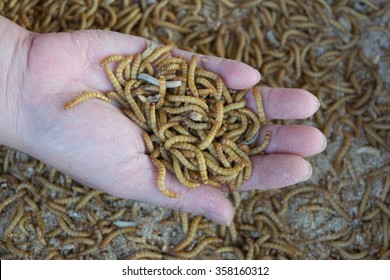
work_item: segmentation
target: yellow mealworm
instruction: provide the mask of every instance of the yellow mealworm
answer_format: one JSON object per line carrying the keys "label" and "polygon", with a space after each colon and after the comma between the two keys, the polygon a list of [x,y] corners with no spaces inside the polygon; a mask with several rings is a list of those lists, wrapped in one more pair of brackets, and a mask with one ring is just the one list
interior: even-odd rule
{"label": "yellow mealworm", "polygon": [[64,232],[71,236],[78,237],[89,237],[90,235],[90,233],[83,231],[77,231],[70,228],[69,227],[65,222],[63,218],[59,217],[57,217],[57,218],[59,225]]}
{"label": "yellow mealworm", "polygon": [[201,184],[192,182],[186,179],[183,174],[181,168],[178,158],[176,157],[177,156],[173,157],[173,167],[175,171],[176,176],[180,183],[189,188],[196,188],[200,186],[200,185]]}
{"label": "yellow mealworm", "polygon": [[175,255],[181,257],[188,258],[186,259],[192,258],[199,254],[207,245],[214,243],[220,243],[222,242],[219,238],[215,237],[207,237],[202,240],[199,243],[193,250],[188,252],[182,251],[176,252]]}
{"label": "yellow mealworm", "polygon": [[375,202],[380,209],[389,217],[390,217],[390,210],[382,201],[378,200],[375,201]]}
{"label": "yellow mealworm", "polygon": [[64,106],[65,110],[67,110],[81,103],[90,99],[95,98],[108,102],[111,102],[111,99],[99,92],[83,92],[82,94],[74,98],[70,101]]}
{"label": "yellow mealworm", "polygon": [[130,75],[132,80],[133,80],[137,79],[140,66],[141,62],[141,54],[137,53],[134,57],[131,68],[131,75]]}
{"label": "yellow mealworm", "polygon": [[157,181],[160,192],[164,195],[171,198],[177,198],[178,196],[178,194],[174,192],[169,190],[166,188],[164,180],[165,180],[166,170],[165,166],[158,160],[154,158],[152,158],[152,162],[155,164],[158,169],[158,174]]}
{"label": "yellow mealworm", "polygon": [[172,137],[165,141],[164,145],[165,149],[169,150],[172,145],[176,143],[195,143],[199,142],[199,138],[194,136],[188,135],[190,136],[184,135],[180,135]]}
{"label": "yellow mealworm", "polygon": [[122,55],[111,55],[103,59],[100,63],[100,64],[102,67],[112,62],[118,62],[124,59],[125,57]]}
{"label": "yellow mealworm", "polygon": [[73,238],[66,239],[61,241],[61,247],[66,245],[75,243],[78,244],[94,245],[95,245],[96,241],[90,238],[80,237],[71,237]]}
{"label": "yellow mealworm", "polygon": [[352,253],[347,251],[342,248],[337,248],[342,258],[346,260],[355,260],[362,259],[370,252],[367,249],[357,253]]}
{"label": "yellow mealworm", "polygon": [[165,131],[169,128],[179,125],[179,122],[168,122],[161,126],[157,134],[158,136],[161,140],[162,141],[166,141],[167,138],[165,136]]}
{"label": "yellow mealworm", "polygon": [[3,237],[5,237],[11,234],[11,233],[17,225],[23,216],[24,214],[24,206],[19,200],[19,202],[15,208],[16,211],[12,219],[9,223],[6,229],[4,230]]}
{"label": "yellow mealworm", "polygon": [[248,126],[248,120],[245,114],[242,114],[235,112],[238,117],[241,121],[239,124],[239,127],[236,129],[234,129],[224,134],[224,138],[230,139],[234,139],[235,137],[243,135],[246,130],[247,130]]}
{"label": "yellow mealworm", "polygon": [[24,190],[21,191],[12,196],[8,197],[1,202],[0,205],[0,213],[1,213],[3,209],[13,202],[19,198],[24,196],[26,193],[26,191]]}
{"label": "yellow mealworm", "polygon": [[358,218],[362,218],[364,213],[365,208],[367,204],[372,187],[372,183],[371,180],[368,180],[366,184],[364,192],[358,208],[358,212],[357,214]]}
{"label": "yellow mealworm", "polygon": [[[149,120],[150,118],[150,123],[149,125],[156,136],[158,133],[158,131],[156,119],[156,106],[158,106],[154,103],[150,103],[149,110],[148,115],[149,113],[149,118],[146,118]],[[146,105],[145,108],[146,110]]]}
{"label": "yellow mealworm", "polygon": [[331,193],[327,191],[324,191],[324,193],[328,199],[333,208],[337,211],[338,215],[339,214],[348,221],[351,221],[351,218],[345,210],[340,206],[338,202],[336,202]]}
{"label": "yellow mealworm", "polygon": [[209,159],[205,157],[205,161],[207,166],[208,167],[217,174],[227,176],[229,176],[237,173],[245,167],[245,163],[240,163],[233,167],[229,168],[223,168],[219,166]]}
{"label": "yellow mealworm", "polygon": [[185,126],[191,129],[198,130],[204,130],[212,128],[210,123],[203,123],[195,122],[192,120],[188,118],[184,118],[183,121]]}
{"label": "yellow mealworm", "polygon": [[174,45],[170,44],[172,45],[169,45],[163,46],[157,49],[151,54],[142,61],[139,72],[140,71],[141,73],[143,71],[146,64],[148,63],[152,64],[161,57],[168,53],[173,49]]}
{"label": "yellow mealworm", "polygon": [[105,249],[112,240],[120,235],[131,232],[133,232],[137,231],[137,227],[130,226],[132,227],[127,227],[118,229],[114,231],[109,234],[104,238],[103,239],[98,246],[99,249]]}
{"label": "yellow mealworm", "polygon": [[197,171],[198,169],[195,165],[190,162],[179,150],[175,149],[170,149],[170,152],[184,165],[187,169]]}
{"label": "yellow mealworm", "polygon": [[237,243],[237,233],[236,228],[234,223],[231,223],[229,226],[229,233],[231,240],[231,241],[233,244]]}
{"label": "yellow mealworm", "polygon": [[259,245],[261,248],[272,249],[273,249],[286,253],[292,257],[294,257],[296,256],[298,252],[291,247],[286,244],[280,244],[269,242],[265,242]]}
{"label": "yellow mealworm", "polygon": [[260,122],[264,123],[266,120],[262,98],[260,90],[260,89],[261,88],[256,86],[252,88],[252,94],[255,100],[257,109],[258,110],[258,114],[259,116]]}
{"label": "yellow mealworm", "polygon": [[225,168],[230,168],[231,166],[229,162],[226,158],[224,154],[223,155],[222,144],[218,142],[214,144],[218,157],[220,161]]}
{"label": "yellow mealworm", "polygon": [[[202,118],[206,120],[207,118],[208,120],[207,114],[201,107],[191,104],[193,105],[187,105],[180,107],[177,108],[163,107],[165,112],[167,113],[174,114],[181,114],[187,112],[188,112],[193,115],[189,115],[190,118],[197,121],[201,120]],[[194,113],[197,113],[197,115],[192,114]]]}
{"label": "yellow mealworm", "polygon": [[127,82],[125,88],[124,95],[126,99],[134,113],[140,121],[145,122],[146,120],[144,115],[141,111],[137,104],[133,98],[131,94],[131,89],[135,82],[135,80],[131,80]]}
{"label": "yellow mealworm", "polygon": [[163,255],[162,254],[158,252],[154,252],[146,250],[144,251],[140,251],[128,258],[130,260],[150,259],[156,260],[158,259],[162,259]]}
{"label": "yellow mealworm", "polygon": [[226,114],[231,111],[240,109],[245,107],[246,106],[246,102],[245,100],[241,100],[241,101],[234,103],[232,103],[223,107],[223,111],[225,115]]}
{"label": "yellow mealworm", "polygon": [[98,190],[93,190],[89,192],[79,201],[79,203],[75,206],[75,210],[78,211],[79,211],[87,205],[87,204],[92,198],[97,196],[103,193],[102,191]]}
{"label": "yellow mealworm", "polygon": [[334,167],[336,171],[340,171],[341,163],[343,158],[347,152],[351,144],[350,135],[351,134],[347,132],[344,136],[345,137],[344,144],[338,153],[336,157],[336,158],[335,162]]}
{"label": "yellow mealworm", "polygon": [[362,218],[363,221],[367,221],[371,220],[377,216],[381,211],[381,209],[377,208],[375,208],[369,212],[364,216]]}
{"label": "yellow mealworm", "polygon": [[131,55],[128,55],[121,61],[116,69],[115,74],[116,77],[119,82],[122,86],[125,86],[126,82],[126,81],[124,78],[124,73],[123,73],[126,67],[126,66],[130,64],[133,58]]}
{"label": "yellow mealworm", "polygon": [[150,137],[147,133],[143,133],[143,137],[148,150],[148,153],[151,154],[154,152],[154,146]]}
{"label": "yellow mealworm", "polygon": [[172,249],[173,252],[175,252],[179,251],[183,249],[190,244],[193,240],[197,231],[198,226],[201,220],[202,220],[202,216],[195,216],[192,220],[187,234],[185,238],[173,248]]}
{"label": "yellow mealworm", "polygon": [[265,150],[269,143],[270,142],[271,134],[269,131],[267,131],[261,144],[258,146],[250,150],[249,155],[250,156],[257,155],[261,153]]}
{"label": "yellow mealworm", "polygon": [[187,80],[189,88],[192,93],[194,97],[198,97],[198,94],[197,89],[195,83],[195,71],[197,63],[195,54],[191,58],[190,64],[188,69],[188,73]]}
{"label": "yellow mealworm", "polygon": [[167,100],[173,102],[181,103],[183,102],[197,105],[202,108],[205,112],[209,112],[209,108],[205,101],[199,98],[191,96],[173,95],[169,95],[168,97],[167,95]]}
{"label": "yellow mealworm", "polygon": [[188,233],[188,214],[185,212],[181,212],[180,215],[181,224],[182,224],[183,233],[186,234]]}
{"label": "yellow mealworm", "polygon": [[224,114],[224,108],[222,102],[218,101],[217,101],[215,105],[216,109],[216,116],[215,121],[212,126],[207,136],[198,146],[200,150],[203,150],[207,148],[211,143],[214,139],[217,132],[221,127],[222,125]]}
{"label": "yellow mealworm", "polygon": [[5,241],[7,248],[11,253],[17,256],[25,259],[29,259],[30,255],[31,254],[27,252],[20,249],[15,246],[13,242],[10,238],[6,238]]}

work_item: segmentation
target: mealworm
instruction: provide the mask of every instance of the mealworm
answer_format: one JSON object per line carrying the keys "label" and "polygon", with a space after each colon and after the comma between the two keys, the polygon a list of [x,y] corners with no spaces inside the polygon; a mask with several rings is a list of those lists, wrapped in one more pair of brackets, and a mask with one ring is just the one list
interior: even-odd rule
{"label": "mealworm", "polygon": [[190,226],[190,227],[186,236],[183,240],[172,248],[172,251],[175,252],[179,251],[183,249],[193,241],[193,237],[194,238],[199,224],[202,219],[202,216],[195,216],[192,220]]}
{"label": "mealworm", "polygon": [[351,144],[350,135],[350,133],[346,132],[344,136],[345,137],[344,144],[338,153],[336,157],[334,166],[335,170],[339,171],[341,166],[341,162],[343,158],[347,152]]}
{"label": "mealworm", "polygon": [[226,158],[224,154],[223,155],[222,144],[218,142],[214,144],[218,157],[220,161],[225,168],[230,168],[231,166],[229,162]]}
{"label": "mealworm", "polygon": [[106,96],[103,94],[99,92],[91,92],[87,91],[85,92],[84,92],[80,95],[74,98],[70,101],[64,106],[64,109],[67,110],[81,103],[90,99],[95,98],[108,102],[111,102],[111,99],[110,99]]}
{"label": "mealworm", "polygon": [[147,122],[146,121],[144,114],[141,111],[137,104],[133,98],[131,94],[131,89],[135,82],[135,80],[131,80],[127,82],[125,86],[124,95],[131,108],[138,119],[143,122]]}
{"label": "mealworm", "polygon": [[90,238],[80,237],[71,237],[73,238],[66,239],[61,241],[61,247],[66,246],[66,245],[75,243],[79,245],[80,243],[82,244],[91,245],[95,245],[96,243],[96,241]]}
{"label": "mealworm", "polygon": [[232,253],[237,257],[235,258],[239,260],[243,260],[245,259],[244,255],[240,249],[236,247],[230,246],[226,246],[218,248],[215,251],[215,253],[219,254],[228,253]]}
{"label": "mealworm", "polygon": [[152,64],[161,57],[168,53],[173,49],[174,45],[170,44],[172,45],[166,45],[161,47],[157,49],[151,54],[142,61],[139,72],[142,72],[146,64],[148,63]]}
{"label": "mealworm", "polygon": [[257,155],[261,153],[265,150],[268,145],[270,141],[271,135],[270,131],[267,131],[261,144],[258,146],[250,150],[249,155],[250,156]]}
{"label": "mealworm", "polygon": [[231,241],[233,244],[237,243],[237,233],[236,228],[234,223],[231,223],[229,226],[229,233],[231,240]]}
{"label": "mealworm", "polygon": [[163,255],[161,253],[157,252],[154,252],[145,250],[136,253],[127,259],[132,260],[149,259],[157,260],[158,259],[162,259]]}
{"label": "mealworm", "polygon": [[75,206],[75,210],[78,211],[79,211],[86,206],[89,201],[94,197],[99,195],[103,193],[102,191],[98,190],[93,190],[89,192],[79,201],[79,203]]}
{"label": "mealworm", "polygon": [[11,234],[11,233],[17,225],[23,216],[24,214],[24,206],[19,200],[19,202],[15,208],[16,211],[12,219],[9,223],[3,234],[3,238],[6,237]]}
{"label": "mealworm", "polygon": [[223,111],[225,115],[226,114],[231,111],[237,110],[245,107],[246,106],[246,102],[245,100],[241,100],[241,101],[234,103],[232,103],[223,107]]}
{"label": "mealworm", "polygon": [[207,237],[203,239],[202,239],[196,247],[191,251],[180,251],[175,253],[176,256],[187,258],[187,259],[192,258],[199,254],[207,245],[214,243],[220,243],[222,242],[219,238],[215,237]]}
{"label": "mealworm", "polygon": [[252,94],[255,100],[256,105],[258,112],[260,122],[266,122],[266,118],[264,110],[262,98],[260,90],[260,88],[256,86],[252,88]]}
{"label": "mealworm", "polygon": [[324,193],[328,199],[333,208],[337,211],[338,215],[339,214],[348,221],[351,221],[351,219],[347,212],[337,203],[330,192],[326,191],[324,191]]}
{"label": "mealworm", "polygon": [[342,248],[337,248],[342,258],[346,260],[355,260],[362,259],[370,252],[367,249],[357,253],[352,253],[347,251]]}
{"label": "mealworm", "polygon": [[296,256],[298,252],[294,249],[296,248],[292,248],[286,244],[280,244],[269,242],[265,242],[259,245],[261,248],[272,249],[273,249],[286,253],[292,257],[296,257]]}
{"label": "mealworm", "polygon": [[105,249],[111,241],[120,235],[131,232],[133,232],[137,231],[137,227],[124,227],[126,228],[121,228],[114,231],[109,234],[102,240],[98,246],[99,249]]}
{"label": "mealworm", "polygon": [[365,208],[367,204],[372,187],[372,183],[371,180],[368,180],[366,184],[364,192],[359,205],[357,214],[358,218],[362,218],[364,213]]}
{"label": "mealworm", "polygon": [[347,240],[343,239],[343,240],[332,241],[330,242],[330,246],[337,247],[347,247],[351,245],[355,239],[356,237],[356,233],[354,232],[352,232]]}
{"label": "mealworm", "polygon": [[143,133],[143,137],[148,150],[148,153],[151,155],[154,151],[154,146],[150,137],[147,133]]}
{"label": "mealworm", "polygon": [[166,141],[167,138],[165,136],[165,131],[169,128],[173,127],[180,124],[178,123],[180,122],[168,122],[161,126],[157,134],[158,136],[161,140],[162,141]]}
{"label": "mealworm", "polygon": [[194,97],[198,97],[198,94],[197,89],[195,85],[195,71],[197,63],[195,54],[191,58],[190,64],[188,70],[187,81],[189,88],[192,93]]}
{"label": "mealworm", "polygon": [[141,62],[141,54],[138,53],[134,56],[133,60],[130,73],[131,80],[140,79],[137,75],[138,75],[139,70]]}
{"label": "mealworm", "polygon": [[188,118],[184,118],[186,119],[183,119],[184,125],[189,128],[195,130],[206,130],[211,128],[211,124],[209,123],[203,123],[195,122]]}
{"label": "mealworm", "polygon": [[203,150],[207,148],[211,143],[213,141],[216,134],[219,129],[221,128],[223,120],[224,114],[224,108],[222,102],[218,101],[217,101],[215,105],[216,109],[216,116],[215,121],[212,126],[207,136],[198,146],[200,150]]}
{"label": "mealworm", "polygon": [[129,55],[128,55],[121,61],[120,62],[117,68],[116,67],[115,75],[117,79],[122,86],[125,86],[126,82],[126,81],[124,78],[124,73],[123,73],[127,65],[129,65],[133,59],[133,56]]}
{"label": "mealworm", "polygon": [[205,158],[206,166],[210,168],[211,170],[217,174],[227,176],[229,176],[237,173],[245,167],[245,163],[240,163],[233,167],[229,168],[223,168],[219,166],[209,159],[207,158]]}
{"label": "mealworm", "polygon": [[191,104],[193,105],[187,105],[180,107],[177,108],[163,107],[165,112],[167,113],[174,114],[182,114],[188,112],[189,112],[189,115],[187,116],[196,121],[200,121],[203,117],[204,121],[208,119],[207,114],[201,107]]}
{"label": "mealworm", "polygon": [[196,188],[200,186],[200,184],[199,183],[195,183],[190,181],[185,178],[181,170],[181,167],[179,161],[177,157],[173,157],[173,167],[175,171],[176,176],[180,183],[189,188]]}
{"label": "mealworm", "polygon": [[182,142],[185,143],[197,143],[199,140],[199,138],[194,136],[180,135],[172,137],[165,141],[164,146],[168,151],[173,144]]}
{"label": "mealworm", "polygon": [[257,207],[255,212],[254,210],[253,212],[254,214],[261,213],[263,213],[269,217],[277,227],[280,231],[285,231],[290,232],[290,230],[279,218],[271,209],[263,207]]}
{"label": "mealworm", "polygon": [[187,169],[197,171],[198,169],[195,165],[190,162],[181,152],[175,149],[170,149],[170,152],[184,165]]}
{"label": "mealworm", "polygon": [[389,217],[390,217],[390,210],[382,201],[378,200],[375,201],[375,202],[380,209]]}
{"label": "mealworm", "polygon": [[62,217],[57,217],[57,220],[59,225],[64,232],[71,236],[78,237],[89,237],[90,235],[90,233],[83,231],[77,231],[72,229],[67,225]]}
{"label": "mealworm", "polygon": [[158,169],[158,174],[157,181],[160,192],[164,195],[171,198],[177,198],[178,196],[178,194],[174,192],[169,190],[166,188],[164,180],[165,180],[166,170],[165,166],[158,160],[154,158],[152,158],[152,162],[155,164]]}
{"label": "mealworm", "polygon": [[234,139],[235,137],[243,135],[246,130],[247,130],[248,126],[248,120],[245,114],[241,114],[236,112],[233,113],[237,113],[238,118],[242,121],[237,125],[239,125],[237,129],[234,129],[224,134],[224,138],[229,139]]}
{"label": "mealworm", "polygon": [[125,57],[122,55],[111,55],[103,59],[100,63],[100,64],[102,67],[112,62],[118,62],[124,59]]}
{"label": "mealworm", "polygon": [[5,241],[8,251],[15,255],[25,259],[29,259],[31,254],[16,247],[13,242],[10,238],[6,238]]}

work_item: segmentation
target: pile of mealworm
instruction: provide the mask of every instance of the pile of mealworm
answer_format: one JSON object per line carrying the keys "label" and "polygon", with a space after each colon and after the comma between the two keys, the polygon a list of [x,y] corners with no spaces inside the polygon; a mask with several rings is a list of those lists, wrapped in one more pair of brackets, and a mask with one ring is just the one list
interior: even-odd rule
{"label": "pile of mealworm", "polygon": [[[164,182],[167,169],[174,173],[179,181],[188,188],[198,188],[201,183],[220,188],[222,184],[227,184],[232,192],[251,177],[252,167],[249,157],[263,152],[269,142],[270,136],[269,131],[260,145],[256,145],[260,127],[265,118],[259,87],[253,87],[252,91],[258,111],[258,115],[246,107],[245,97],[247,90],[236,91],[227,88],[222,78],[198,65],[196,55],[192,56],[190,63],[179,57],[172,57],[170,52],[174,45],[169,45],[156,48],[156,44],[152,42],[146,50],[133,56],[111,55],[102,60],[100,64],[106,72],[114,90],[105,94],[98,92],[85,92],[73,99],[65,105],[65,110],[91,98],[97,98],[110,102],[112,98],[122,105],[124,113],[132,120],[146,131],[143,136],[152,159],[159,171],[157,182],[160,190],[167,197],[175,198],[179,195],[166,187]],[[110,67],[109,63],[118,63],[114,72]]]}
{"label": "pile of mealworm", "polygon": [[[0,146],[0,259],[317,259],[390,259],[390,175],[389,133],[390,125],[389,71],[390,67],[390,35],[389,31],[390,3],[386,0],[275,0],[210,1],[190,0],[135,1],[131,0],[61,0],[0,0],[0,14],[34,32],[55,32],[85,29],[103,29],[142,36],[165,45],[174,44],[179,48],[188,51],[240,60],[259,70],[263,77],[263,85],[275,87],[291,87],[307,89],[319,98],[321,107],[314,117],[303,123],[318,127],[328,138],[328,147],[324,152],[310,160],[313,166],[313,176],[309,181],[282,190],[266,191],[234,192],[229,195],[234,209],[234,220],[228,227],[217,225],[202,217],[129,200],[120,199],[83,186],[49,166],[23,153],[4,146]],[[284,121],[272,120],[275,124],[302,124],[302,121]]]}

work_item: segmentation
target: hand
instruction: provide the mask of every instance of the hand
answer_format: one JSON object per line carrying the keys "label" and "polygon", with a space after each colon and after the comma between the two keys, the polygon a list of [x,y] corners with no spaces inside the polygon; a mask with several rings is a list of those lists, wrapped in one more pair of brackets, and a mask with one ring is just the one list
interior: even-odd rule
{"label": "hand", "polygon": [[[142,130],[129,119],[121,113],[120,109],[111,104],[98,100],[89,100],[65,112],[64,106],[68,101],[82,92],[87,90],[106,92],[112,88],[100,64],[101,59],[111,54],[133,54],[143,51],[148,44],[147,39],[104,31],[80,31],[71,33],[33,34],[7,23],[16,29],[24,44],[15,44],[17,57],[13,59],[13,72],[16,76],[7,79],[7,88],[13,89],[6,92],[4,112],[7,112],[8,125],[0,124],[0,132],[4,127],[13,128],[8,137],[0,136],[1,143],[23,151],[46,163],[83,184],[106,192],[115,196],[147,202],[155,205],[204,215],[216,222],[228,224],[232,220],[233,214],[229,201],[221,191],[209,186],[203,185],[196,189],[188,189],[181,185],[171,174],[167,175],[166,186],[180,195],[177,199],[167,198],[160,193],[156,185],[157,170],[147,155],[142,136]],[[261,128],[259,142],[267,130],[271,131],[271,141],[266,150],[267,155],[252,157],[253,175],[239,190],[278,188],[294,184],[309,178],[312,172],[310,164],[302,158],[321,152],[327,143],[323,134],[313,127],[303,126],[284,126],[268,125]],[[262,95],[267,119],[298,119],[310,117],[319,107],[318,100],[308,92],[298,89],[282,89],[262,88]],[[203,57],[202,62],[204,67],[222,76],[228,87],[235,89],[251,88],[261,78],[256,70],[242,63],[213,57]],[[177,50],[174,53],[189,58],[189,53]],[[248,93],[248,102],[251,108],[255,110],[254,102]]]}

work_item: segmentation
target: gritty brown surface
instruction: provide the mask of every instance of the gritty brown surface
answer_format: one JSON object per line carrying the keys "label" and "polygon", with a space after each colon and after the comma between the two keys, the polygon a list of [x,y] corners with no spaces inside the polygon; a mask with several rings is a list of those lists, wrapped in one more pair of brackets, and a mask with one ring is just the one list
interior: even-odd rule
{"label": "gritty brown surface", "polygon": [[[344,259],[363,258],[370,259],[389,258],[389,234],[390,202],[388,193],[390,187],[389,120],[390,97],[388,90],[390,79],[390,6],[387,1],[287,1],[220,1],[168,1],[124,1],[0,1],[0,13],[30,30],[38,32],[67,31],[89,28],[108,29],[143,36],[164,43],[172,42],[182,49],[241,60],[260,70],[265,85],[304,88],[314,93],[321,101],[320,111],[306,123],[320,128],[328,138],[328,148],[321,154],[312,158],[313,176],[308,182],[277,191],[253,191],[230,195],[235,211],[234,223],[228,228],[211,223],[207,219],[155,207],[142,203],[120,199],[83,187],[50,167],[20,152],[4,147],[0,151],[0,258],[7,259],[77,258],[84,259],[172,258],[217,259]],[[5,204],[9,198],[15,198],[11,203]],[[84,197],[90,200],[80,203]]]}

